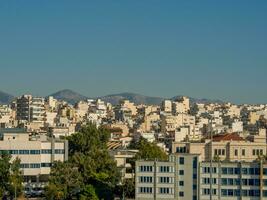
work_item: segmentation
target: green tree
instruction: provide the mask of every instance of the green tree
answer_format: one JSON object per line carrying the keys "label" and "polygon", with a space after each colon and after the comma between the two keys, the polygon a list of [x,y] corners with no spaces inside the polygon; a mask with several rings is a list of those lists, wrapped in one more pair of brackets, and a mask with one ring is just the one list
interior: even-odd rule
{"label": "green tree", "polygon": [[135,183],[134,179],[128,179],[124,180],[122,188],[123,192],[122,190],[123,196],[124,196],[128,198],[134,198],[135,196]]}
{"label": "green tree", "polygon": [[139,151],[135,156],[134,160],[146,159],[147,160],[159,160],[164,161],[168,159],[168,155],[155,143],[151,143],[146,140],[147,139],[141,138],[140,139],[138,142],[133,142],[130,144],[130,148],[134,149],[138,149]]}
{"label": "green tree", "polygon": [[20,169],[20,161],[17,157],[12,163],[11,160],[11,155],[5,153],[0,155],[0,197],[2,197],[5,195],[12,197],[18,196],[22,194],[23,187],[22,184],[23,180],[22,175]]}
{"label": "green tree", "polygon": [[23,188],[22,184],[23,180],[22,173],[20,169],[20,159],[17,158],[11,163],[10,168],[10,175],[9,179],[10,185],[10,189],[9,191],[11,195],[12,196],[16,197],[22,194]]}
{"label": "green tree", "polygon": [[99,200],[99,199],[96,193],[94,186],[90,185],[86,185],[82,191],[79,199],[82,200]]}
{"label": "green tree", "polygon": [[[107,143],[111,134],[107,130],[101,127],[99,128],[92,124],[86,126],[81,128],[79,132],[74,134],[67,138],[69,142],[69,152],[70,154],[69,161],[65,163],[55,164],[52,170],[51,176],[47,190],[47,197],[50,199],[68,199],[74,196],[79,196],[79,198],[90,199],[90,196],[94,197],[94,192],[99,199],[113,199],[114,190],[115,186],[119,179],[119,174],[117,170],[115,161],[110,156],[107,147]],[[65,174],[71,174],[72,170],[76,170],[76,174],[79,175],[78,182],[71,181],[72,186],[67,186],[70,182],[67,182]],[[72,192],[73,190],[78,192],[75,194]],[[79,188],[79,190],[74,190],[75,188]]]}
{"label": "green tree", "polygon": [[11,156],[7,154],[1,154],[0,157],[0,197],[3,197],[5,192],[10,190],[9,189],[10,167],[11,166],[10,162]]}
{"label": "green tree", "polygon": [[52,167],[50,176],[49,180],[49,184],[46,189],[46,195],[47,199],[55,200],[70,199],[75,196],[80,192],[83,187],[82,176],[77,167],[75,167],[72,163],[66,162],[65,163],[61,162],[55,162]]}

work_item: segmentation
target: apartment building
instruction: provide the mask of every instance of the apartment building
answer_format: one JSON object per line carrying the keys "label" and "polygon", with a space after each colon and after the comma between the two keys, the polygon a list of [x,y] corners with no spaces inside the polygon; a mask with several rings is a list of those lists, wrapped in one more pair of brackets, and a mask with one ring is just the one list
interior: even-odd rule
{"label": "apartment building", "polygon": [[198,156],[196,155],[173,154],[169,157],[169,161],[136,161],[136,199],[145,200],[153,199],[162,200],[169,200],[176,199],[187,200],[191,199],[194,200],[198,199]]}
{"label": "apartment building", "polygon": [[149,200],[149,199],[160,200],[164,199],[191,200],[242,200],[258,200],[267,199],[267,164],[265,161],[247,162],[230,162],[226,161],[222,162],[218,161],[209,162],[203,161],[204,162],[199,161],[198,155],[186,154],[171,154],[168,162],[152,161],[140,161],[136,162],[136,199]]}
{"label": "apartment building", "polygon": [[64,161],[68,159],[68,145],[67,141],[60,140],[56,139],[51,139],[44,135],[36,135],[32,133],[27,132],[23,129],[0,129],[0,153],[8,153],[12,155],[12,159],[19,158],[21,161],[21,168],[25,183],[29,182],[33,183],[38,182],[44,182],[48,181],[49,173],[50,175],[51,166],[54,161]]}
{"label": "apartment building", "polygon": [[16,115],[17,120],[29,122],[43,122],[44,120],[44,112],[45,114],[44,105],[44,98],[38,97],[34,97],[30,95],[24,95],[16,99],[16,109],[17,117]]}
{"label": "apartment building", "polygon": [[210,200],[211,197],[214,200],[256,200],[267,199],[267,164],[262,162],[212,162],[212,166],[210,162],[200,162],[199,193],[199,199],[204,200]]}
{"label": "apartment building", "polygon": [[256,160],[261,155],[266,155],[267,151],[266,140],[266,129],[261,129],[257,135],[250,136],[246,138],[242,137],[237,133],[214,135],[211,141],[209,138],[196,142],[173,142],[172,147],[172,153],[181,153],[200,154],[200,161],[208,161],[212,159],[216,158],[222,161],[240,161],[251,162]]}

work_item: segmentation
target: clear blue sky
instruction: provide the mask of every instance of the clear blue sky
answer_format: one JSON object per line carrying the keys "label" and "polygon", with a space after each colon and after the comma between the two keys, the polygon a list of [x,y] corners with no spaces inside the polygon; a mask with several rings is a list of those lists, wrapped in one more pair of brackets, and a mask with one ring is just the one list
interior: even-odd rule
{"label": "clear blue sky", "polygon": [[244,102],[255,103],[267,102],[267,4],[267,0],[226,0],[220,1],[208,0],[165,0],[97,0],[93,1],[79,0],[38,0],[1,0],[0,5],[0,90],[16,95],[24,93],[31,93],[37,95],[46,95],[61,89],[70,88],[90,97],[120,92],[134,92],[148,95],[168,97],[180,94],[196,97],[202,97],[226,100],[240,103]]}

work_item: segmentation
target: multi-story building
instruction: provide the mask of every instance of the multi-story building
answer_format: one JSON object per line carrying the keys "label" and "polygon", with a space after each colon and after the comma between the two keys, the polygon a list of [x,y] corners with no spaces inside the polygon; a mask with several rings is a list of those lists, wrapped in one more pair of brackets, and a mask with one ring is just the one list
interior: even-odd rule
{"label": "multi-story building", "polygon": [[242,137],[236,133],[229,134],[225,134],[213,136],[212,141],[208,138],[202,141],[196,142],[174,142],[172,145],[172,153],[185,153],[200,154],[200,160],[207,161],[216,157],[223,161],[243,161],[250,162],[254,161],[261,155],[266,155],[267,151],[266,140],[266,129],[261,129],[257,135],[250,136],[246,138]]}
{"label": "multi-story building", "polygon": [[16,104],[16,111],[17,117],[16,115],[17,120],[26,121],[30,121],[30,104],[32,96],[30,95],[24,95],[22,96],[18,98],[17,97]]}
{"label": "multi-story building", "polygon": [[267,199],[267,162],[260,160],[253,162],[234,162],[226,161],[222,162],[218,161],[206,162],[207,161],[200,162],[198,155],[188,154],[172,154],[167,162],[153,161],[140,161],[136,162],[136,199],[149,200],[160,200],[164,199],[175,200],[226,200],[260,200]]}
{"label": "multi-story building", "polygon": [[170,100],[164,100],[162,103],[162,109],[161,107],[162,111],[163,111],[167,113],[171,113],[172,111],[172,101]]}
{"label": "multi-story building", "polygon": [[43,122],[44,120],[44,115],[45,111],[44,106],[44,98],[38,97],[33,97],[30,95],[24,95],[16,99],[16,109],[17,117],[16,115],[17,120],[29,122]]}
{"label": "multi-story building", "polygon": [[200,163],[199,178],[199,200],[240,200],[256,200],[267,199],[267,164],[262,162],[204,162]]}
{"label": "multi-story building", "polygon": [[49,173],[50,175],[51,166],[54,161],[64,161],[68,159],[68,145],[67,141],[49,138],[44,135],[37,135],[27,132],[23,129],[0,129],[0,153],[7,153],[12,155],[12,159],[19,158],[21,162],[21,168],[25,183],[28,182],[34,183],[39,182],[44,182],[48,181]]}
{"label": "multi-story building", "polygon": [[136,199],[145,200],[154,199],[161,200],[165,199],[172,200],[176,199],[187,200],[194,200],[198,199],[198,156],[193,154],[189,155],[177,154],[173,154],[169,157],[169,161],[136,161]]}

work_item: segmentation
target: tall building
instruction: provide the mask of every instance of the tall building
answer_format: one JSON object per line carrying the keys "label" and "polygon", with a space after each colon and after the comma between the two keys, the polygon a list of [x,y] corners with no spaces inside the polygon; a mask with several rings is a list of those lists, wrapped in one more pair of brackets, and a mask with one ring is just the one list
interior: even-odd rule
{"label": "tall building", "polygon": [[45,114],[44,105],[44,98],[38,97],[33,97],[30,95],[24,95],[16,99],[16,106],[17,120],[31,122],[40,122],[44,121],[44,112]]}
{"label": "tall building", "polygon": [[16,115],[17,120],[24,121],[30,121],[30,108],[31,100],[32,96],[30,95],[24,95],[22,96],[18,98],[17,97],[16,104],[16,111],[17,117]]}
{"label": "tall building", "polygon": [[162,103],[162,111],[169,113],[173,112],[172,111],[172,101],[170,100],[164,100]]}

